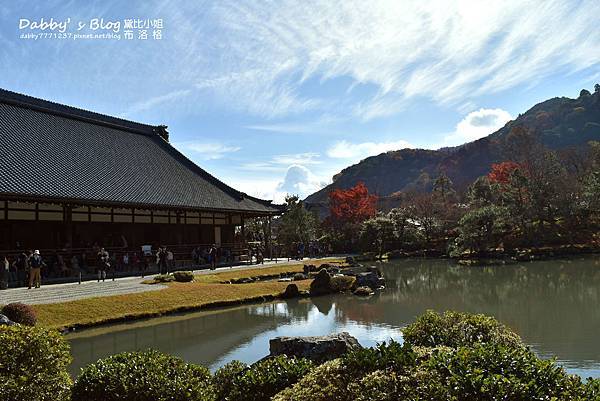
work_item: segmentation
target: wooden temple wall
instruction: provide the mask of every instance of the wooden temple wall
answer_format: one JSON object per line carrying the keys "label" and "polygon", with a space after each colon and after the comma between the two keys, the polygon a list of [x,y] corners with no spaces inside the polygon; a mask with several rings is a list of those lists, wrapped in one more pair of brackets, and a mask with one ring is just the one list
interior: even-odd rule
{"label": "wooden temple wall", "polygon": [[74,248],[87,247],[96,244],[103,246],[122,246],[125,241],[130,248],[146,244],[158,245],[207,244],[216,242],[229,244],[235,242],[235,232],[243,228],[243,215],[239,213],[229,213],[217,211],[160,210],[72,205],[32,202],[23,202],[0,200],[0,249],[9,250],[20,248],[48,249],[53,248],[63,248],[68,245]]}

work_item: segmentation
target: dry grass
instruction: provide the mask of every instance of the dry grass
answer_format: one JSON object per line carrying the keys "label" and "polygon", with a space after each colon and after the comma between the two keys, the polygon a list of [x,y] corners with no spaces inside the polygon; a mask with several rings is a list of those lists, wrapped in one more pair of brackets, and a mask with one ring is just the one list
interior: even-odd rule
{"label": "dry grass", "polygon": [[[39,324],[55,328],[64,328],[82,326],[88,326],[137,318],[156,316],[171,312],[190,310],[239,302],[245,302],[263,297],[275,296],[284,290],[288,283],[273,281],[268,281],[245,284],[218,284],[221,282],[237,278],[302,271],[302,264],[289,265],[221,272],[208,275],[197,275],[194,282],[186,283],[171,282],[166,289],[146,292],[106,297],[91,298],[55,304],[33,305],[38,317]],[[302,291],[309,288],[310,280],[295,282]],[[329,260],[315,263],[316,264],[333,262]]]}

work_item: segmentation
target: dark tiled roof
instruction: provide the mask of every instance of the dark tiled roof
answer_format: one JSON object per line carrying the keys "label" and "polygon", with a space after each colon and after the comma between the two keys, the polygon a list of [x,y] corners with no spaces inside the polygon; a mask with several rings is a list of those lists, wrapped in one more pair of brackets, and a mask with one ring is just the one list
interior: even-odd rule
{"label": "dark tiled roof", "polygon": [[42,100],[0,89],[0,195],[16,196],[87,202],[102,204],[195,209],[228,210],[255,212],[274,212],[280,210],[276,205],[244,194],[224,184],[190,161],[157,134],[158,127],[132,122]]}

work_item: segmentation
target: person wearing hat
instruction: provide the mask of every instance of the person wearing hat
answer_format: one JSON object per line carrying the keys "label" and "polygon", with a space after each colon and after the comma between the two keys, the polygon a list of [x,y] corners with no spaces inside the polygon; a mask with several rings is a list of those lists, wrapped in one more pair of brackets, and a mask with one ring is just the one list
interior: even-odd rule
{"label": "person wearing hat", "polygon": [[29,279],[29,284],[28,289],[31,289],[34,284],[36,288],[40,288],[41,284],[41,269],[45,264],[40,254],[40,250],[35,250],[32,255],[29,259],[30,272]]}

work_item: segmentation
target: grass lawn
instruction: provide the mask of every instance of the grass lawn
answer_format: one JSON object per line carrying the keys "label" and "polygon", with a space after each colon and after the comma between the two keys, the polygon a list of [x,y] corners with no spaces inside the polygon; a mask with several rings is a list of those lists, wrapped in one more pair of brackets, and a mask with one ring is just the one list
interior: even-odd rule
{"label": "grass lawn", "polygon": [[[167,282],[168,288],[154,291],[105,297],[92,298],[53,304],[32,305],[37,313],[39,324],[49,327],[62,328],[81,326],[88,326],[137,318],[156,316],[171,312],[198,309],[226,303],[241,302],[267,296],[275,296],[284,290],[289,283],[273,281],[268,281],[243,284],[220,284],[220,282],[238,278],[302,271],[303,264],[285,264],[287,265],[234,271],[217,272],[209,275],[196,275],[195,281],[188,283]],[[308,290],[310,279],[296,282],[300,290]],[[311,262],[316,265],[337,262],[330,260]]]}

